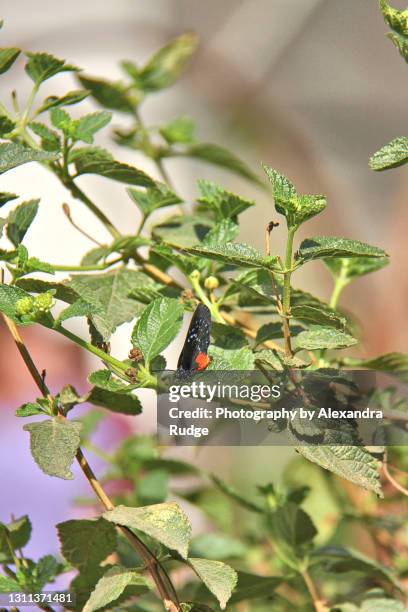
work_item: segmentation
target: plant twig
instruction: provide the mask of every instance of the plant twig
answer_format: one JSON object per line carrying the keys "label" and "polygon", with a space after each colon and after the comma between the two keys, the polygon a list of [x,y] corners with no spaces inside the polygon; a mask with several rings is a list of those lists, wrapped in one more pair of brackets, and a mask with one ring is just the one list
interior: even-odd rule
{"label": "plant twig", "polygon": [[387,455],[386,453],[385,453],[382,467],[384,475],[391,484],[391,485],[405,496],[408,496],[408,489],[407,489],[396,480],[390,473],[388,468]]}
{"label": "plant twig", "polygon": [[307,570],[305,568],[301,573],[313,603],[316,612],[328,612],[328,609],[326,605],[319,595],[317,588]]}
{"label": "plant twig", "polygon": [[[154,581],[164,605],[165,609],[171,612],[180,612],[180,607],[176,592],[172,584],[165,571],[160,565],[154,555],[147,547],[130,529],[117,525],[117,529],[122,532],[139,555],[146,566]],[[22,338],[15,323],[6,316],[7,315],[1,314],[29,371],[40,392],[47,398],[51,397],[50,392],[42,377],[38,371]],[[79,446],[76,453],[76,459],[91,487],[102,504],[107,511],[114,509],[114,504],[104,490]],[[63,415],[58,414],[58,418],[66,420]],[[166,581],[162,578],[161,571],[166,577]]]}
{"label": "plant twig", "polygon": [[74,221],[72,217],[69,205],[67,203],[63,203],[62,205],[62,209],[69,222],[70,222],[72,226],[84,236],[95,244],[101,248],[102,244],[89,234]]}
{"label": "plant twig", "polygon": [[286,355],[291,358],[293,354],[291,346],[290,328],[289,323],[290,311],[291,285],[290,285],[292,269],[292,257],[293,243],[295,231],[295,228],[292,227],[288,229],[288,234],[285,259],[285,268],[283,282],[283,296],[282,303],[283,331]]}
{"label": "plant twig", "polygon": [[[265,241],[265,251],[267,256],[271,255],[270,239],[270,235],[274,228],[279,226],[279,223],[272,221],[266,226]],[[269,272],[272,284],[272,287],[276,297],[278,308],[282,313],[282,304],[280,295],[278,291],[274,274],[272,271]]]}
{"label": "plant twig", "polygon": [[56,175],[58,176],[63,184],[71,193],[73,197],[83,202],[85,205],[101,222],[114,239],[120,238],[121,234],[106,215],[98,207],[76,184],[73,178],[69,174],[65,176],[58,165],[54,164],[51,167]]}

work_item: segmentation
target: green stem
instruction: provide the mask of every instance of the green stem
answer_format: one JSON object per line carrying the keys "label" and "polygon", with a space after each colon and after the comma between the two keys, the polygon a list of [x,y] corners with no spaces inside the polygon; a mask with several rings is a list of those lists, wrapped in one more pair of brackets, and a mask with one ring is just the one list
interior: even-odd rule
{"label": "green stem", "polygon": [[15,566],[17,571],[20,567],[20,561],[17,556],[14,549],[13,545],[11,541],[7,527],[3,528],[3,533],[8,547]]}
{"label": "green stem", "polygon": [[294,236],[297,228],[292,227],[288,229],[288,234],[284,264],[283,281],[282,311],[283,319],[283,328],[285,343],[285,351],[287,356],[291,357],[293,353],[292,352],[290,336],[290,330],[289,321],[291,298],[291,285],[292,263],[292,257]]}
{"label": "green stem", "polygon": [[105,362],[110,364],[119,370],[124,373],[128,370],[128,366],[97,347],[77,336],[65,328],[59,326],[54,329],[69,339],[89,352],[92,353],[100,358]]}
{"label": "green stem", "polygon": [[51,264],[54,270],[56,271],[79,272],[83,272],[104,270],[122,261],[121,256],[111,261],[102,264],[88,265],[57,265]]}
{"label": "green stem", "polygon": [[110,455],[106,453],[101,449],[99,448],[89,441],[84,441],[82,445],[85,448],[100,458],[107,463],[111,464],[115,464],[114,458]]}
{"label": "green stem", "polygon": [[24,132],[26,127],[30,120],[30,114],[34,101],[35,97],[38,92],[39,87],[41,83],[36,83],[33,87],[29,97],[26,104],[19,126],[21,133]]}
{"label": "green stem", "polygon": [[152,142],[150,138],[149,133],[139,112],[138,109],[135,109],[134,116],[139,125],[143,133],[143,151],[149,158],[153,160],[164,182],[171,187],[172,187],[171,181],[161,158],[157,156],[157,149]]}
{"label": "green stem", "polygon": [[225,319],[220,315],[218,304],[215,302],[211,302],[205,293],[200,284],[199,279],[199,275],[193,272],[189,277],[190,282],[193,289],[198,298],[208,307],[215,321],[220,322],[218,323],[226,324]]}
{"label": "green stem", "polygon": [[349,284],[350,280],[347,276],[347,272],[349,265],[348,259],[342,260],[342,264],[339,275],[335,278],[335,282],[329,304],[331,308],[336,309],[339,299],[341,293],[344,288]]}

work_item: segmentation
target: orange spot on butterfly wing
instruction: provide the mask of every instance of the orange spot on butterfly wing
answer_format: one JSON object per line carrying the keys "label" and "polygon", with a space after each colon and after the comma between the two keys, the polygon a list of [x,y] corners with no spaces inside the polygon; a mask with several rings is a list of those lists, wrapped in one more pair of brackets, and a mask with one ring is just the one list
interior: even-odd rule
{"label": "orange spot on butterfly wing", "polygon": [[211,358],[205,353],[199,353],[195,359],[195,361],[197,365],[197,371],[201,371],[207,368],[211,361]]}

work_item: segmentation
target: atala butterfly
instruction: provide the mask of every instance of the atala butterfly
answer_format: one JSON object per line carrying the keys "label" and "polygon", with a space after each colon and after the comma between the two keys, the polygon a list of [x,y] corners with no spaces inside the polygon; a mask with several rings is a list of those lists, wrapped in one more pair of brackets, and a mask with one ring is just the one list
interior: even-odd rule
{"label": "atala butterfly", "polygon": [[211,360],[207,353],[210,342],[211,318],[211,314],[209,308],[203,304],[198,304],[191,320],[184,344],[177,363],[177,372],[179,376],[201,371],[207,368]]}

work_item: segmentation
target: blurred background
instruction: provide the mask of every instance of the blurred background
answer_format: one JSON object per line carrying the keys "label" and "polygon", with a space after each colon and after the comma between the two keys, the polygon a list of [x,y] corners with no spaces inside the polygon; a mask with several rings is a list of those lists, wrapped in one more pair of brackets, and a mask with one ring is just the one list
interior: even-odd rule
{"label": "blurred background", "polygon": [[[198,138],[227,146],[259,173],[262,161],[285,173],[302,193],[324,193],[329,197],[326,212],[305,225],[298,238],[319,234],[343,235],[381,246],[391,255],[391,264],[376,274],[366,276],[345,290],[341,305],[354,312],[362,328],[364,355],[407,349],[408,277],[407,273],[408,175],[404,168],[377,174],[368,168],[369,156],[392,138],[406,133],[408,98],[406,66],[385,34],[387,30],[375,0],[222,0],[157,0],[141,1],[127,0],[56,3],[50,0],[3,2],[2,46],[18,46],[30,51],[48,51],[83,68],[86,74],[108,78],[119,78],[118,60],[127,59],[140,63],[173,36],[194,29],[201,37],[200,47],[181,83],[151,98],[142,110],[147,125],[186,114],[196,120]],[[29,511],[35,526],[31,552],[33,556],[58,549],[53,524],[84,512],[72,506],[72,498],[87,490],[75,467],[75,480],[66,482],[44,476],[33,463],[29,453],[28,438],[14,412],[19,405],[36,397],[36,391],[3,325],[0,325],[0,481],[1,485],[0,520]],[[68,224],[60,205],[68,201],[76,221],[103,242],[110,238],[86,209],[72,198],[45,169],[31,163],[1,176],[1,191],[14,191],[24,198],[41,197],[41,210],[25,241],[31,254],[53,263],[76,263],[93,246]],[[189,202],[196,196],[196,178],[208,178],[257,202],[256,214],[251,210],[242,215],[241,240],[263,249],[264,225],[276,216],[270,196],[235,176],[200,163],[181,160],[166,160],[166,168],[178,190]],[[42,328],[24,329],[24,337],[39,368],[47,368],[47,381],[53,393],[69,382],[81,392],[87,390],[86,375],[99,365],[72,345]],[[292,451],[281,449],[231,449],[223,455],[223,470],[234,478],[260,481],[278,477]],[[123,185],[93,176],[80,178],[80,184],[126,234],[138,226],[137,210],[127,197]],[[98,430],[98,443],[108,450],[130,432],[154,430],[154,400],[150,397],[151,410],[136,420],[117,415],[109,417]],[[326,300],[331,291],[330,276],[320,263],[307,265],[301,281],[294,276],[293,282]],[[23,102],[30,88],[21,57],[0,82],[0,100],[9,103],[9,92],[14,88]],[[140,156],[110,143],[108,129],[100,134],[97,143],[110,149],[117,159],[137,165],[156,177],[156,169]],[[43,96],[61,94],[78,86],[69,72],[44,83]],[[112,353],[120,358],[127,357],[130,326],[124,325],[112,340]],[[219,454],[203,450],[196,461],[219,468]],[[73,112],[87,113],[95,106],[87,100]],[[277,248],[281,248],[284,231],[272,234]],[[168,351],[169,363],[175,367],[177,348]],[[75,320],[70,325],[78,334],[87,332]],[[91,457],[98,472],[101,460]],[[403,8],[405,3],[394,0],[395,8]]]}

